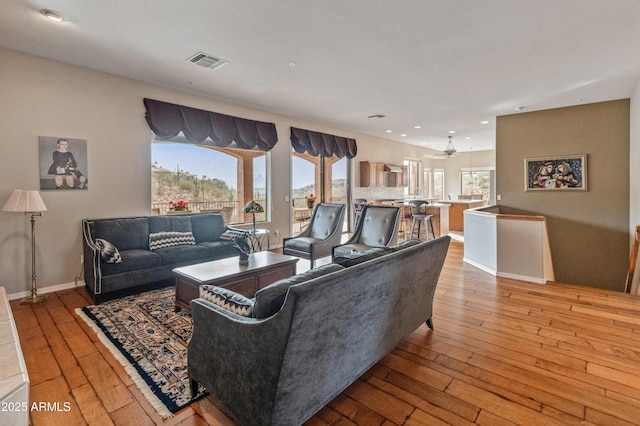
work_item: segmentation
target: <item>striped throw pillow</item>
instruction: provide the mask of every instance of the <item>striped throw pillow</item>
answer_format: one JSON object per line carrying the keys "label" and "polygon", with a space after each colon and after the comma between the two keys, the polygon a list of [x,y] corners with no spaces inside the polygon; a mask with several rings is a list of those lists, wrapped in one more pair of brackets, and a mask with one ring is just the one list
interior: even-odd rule
{"label": "striped throw pillow", "polygon": [[215,286],[205,285],[199,286],[199,297],[206,300],[231,312],[246,317],[252,317],[254,302],[248,298],[231,290]]}
{"label": "striped throw pillow", "polygon": [[168,247],[186,245],[195,245],[195,239],[192,232],[177,232],[171,231],[169,232],[158,232],[149,234],[149,249],[152,251]]}

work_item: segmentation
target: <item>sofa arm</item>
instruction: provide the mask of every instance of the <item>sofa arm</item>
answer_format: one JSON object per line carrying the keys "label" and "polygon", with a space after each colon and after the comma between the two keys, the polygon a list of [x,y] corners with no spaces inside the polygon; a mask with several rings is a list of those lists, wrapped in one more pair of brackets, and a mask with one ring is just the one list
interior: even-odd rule
{"label": "sofa arm", "polygon": [[240,424],[269,424],[270,415],[277,388],[281,365],[289,334],[290,314],[282,312],[266,319],[259,319],[243,317],[230,312],[203,299],[197,298],[190,303],[193,322],[193,333],[188,348],[188,373],[193,386],[194,382],[202,384],[211,394]]}
{"label": "sofa arm", "polygon": [[83,247],[84,265],[83,263],[85,284],[91,291],[93,295],[101,293],[101,260],[100,249],[95,242],[91,234],[90,222],[87,220],[82,220],[83,232]]}

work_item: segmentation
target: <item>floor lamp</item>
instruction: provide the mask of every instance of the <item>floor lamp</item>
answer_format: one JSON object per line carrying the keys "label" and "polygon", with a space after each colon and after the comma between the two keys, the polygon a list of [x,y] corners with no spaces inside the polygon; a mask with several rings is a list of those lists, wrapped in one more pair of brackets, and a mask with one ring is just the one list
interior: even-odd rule
{"label": "floor lamp", "polygon": [[47,209],[38,191],[32,190],[14,190],[8,201],[5,204],[2,210],[10,212],[22,212],[26,215],[31,215],[31,250],[32,272],[32,279],[31,296],[21,300],[21,303],[37,303],[47,299],[48,295],[37,295],[37,289],[35,259],[35,216],[42,216],[42,212],[47,210]]}

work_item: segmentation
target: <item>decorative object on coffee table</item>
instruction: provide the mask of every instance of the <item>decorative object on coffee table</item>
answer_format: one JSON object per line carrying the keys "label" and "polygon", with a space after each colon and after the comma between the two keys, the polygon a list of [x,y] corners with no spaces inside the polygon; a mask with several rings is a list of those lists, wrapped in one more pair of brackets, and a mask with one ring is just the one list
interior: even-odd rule
{"label": "decorative object on coffee table", "polygon": [[234,247],[238,249],[240,253],[239,260],[240,264],[248,264],[248,257],[251,251],[251,249],[247,240],[247,233],[238,233],[234,238]]}
{"label": "decorative object on coffee table", "polygon": [[256,213],[263,213],[264,211],[263,207],[254,200],[252,200],[252,201],[245,205],[243,210],[245,214],[249,214],[249,213],[253,215],[253,231],[251,232],[255,233],[256,231],[256,219],[255,217]]}
{"label": "decorative object on coffee table", "polygon": [[20,303],[37,303],[47,299],[48,295],[37,295],[37,285],[35,261],[35,216],[42,216],[42,212],[47,210],[46,206],[43,201],[38,191],[34,190],[23,190],[15,189],[12,194],[3,207],[3,211],[16,212],[22,212],[26,215],[31,214],[31,250],[32,272],[32,277],[31,296],[22,299]]}

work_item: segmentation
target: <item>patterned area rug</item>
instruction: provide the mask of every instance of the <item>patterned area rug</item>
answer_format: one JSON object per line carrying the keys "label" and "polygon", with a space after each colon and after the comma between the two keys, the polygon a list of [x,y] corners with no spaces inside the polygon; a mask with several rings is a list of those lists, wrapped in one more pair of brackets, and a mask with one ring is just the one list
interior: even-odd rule
{"label": "patterned area rug", "polygon": [[174,287],[166,288],[76,309],[76,313],[85,320],[111,352],[120,362],[151,404],[163,418],[171,417],[174,413],[208,394],[201,387],[196,398],[192,399],[187,372],[187,345],[192,333],[192,320],[190,315],[182,310],[174,313]]}

